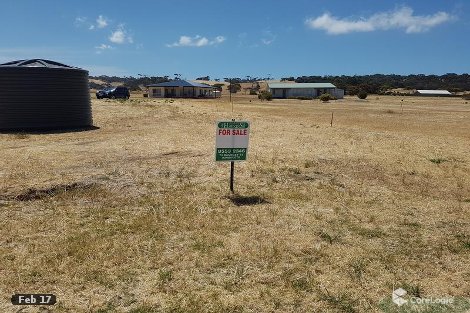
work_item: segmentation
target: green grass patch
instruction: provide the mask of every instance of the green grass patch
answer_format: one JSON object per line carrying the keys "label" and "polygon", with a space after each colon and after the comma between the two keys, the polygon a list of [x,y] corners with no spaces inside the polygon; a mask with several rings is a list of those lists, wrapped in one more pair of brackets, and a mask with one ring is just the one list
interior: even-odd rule
{"label": "green grass patch", "polygon": [[162,284],[165,284],[173,280],[173,274],[172,270],[166,269],[161,269],[159,272],[159,278]]}
{"label": "green grass patch", "polygon": [[340,236],[336,234],[332,234],[325,231],[320,231],[318,234],[319,237],[324,241],[330,244],[332,244],[338,242],[339,242]]}
{"label": "green grass patch", "polygon": [[432,158],[428,160],[435,164],[440,164],[445,162],[448,161],[447,159],[443,158]]}
{"label": "green grass patch", "polygon": [[470,250],[470,236],[463,234],[459,234],[455,236],[462,248],[466,250]]}
{"label": "green grass patch", "polygon": [[353,313],[358,312],[355,308],[355,303],[358,301],[353,299],[346,293],[332,294],[327,290],[319,290],[319,295],[321,300],[327,302],[331,306],[338,310],[338,312]]}
{"label": "green grass patch", "polygon": [[367,263],[366,265],[366,260],[362,259],[354,259],[349,263],[350,271],[350,276],[355,280],[356,280],[360,281],[366,271]]}

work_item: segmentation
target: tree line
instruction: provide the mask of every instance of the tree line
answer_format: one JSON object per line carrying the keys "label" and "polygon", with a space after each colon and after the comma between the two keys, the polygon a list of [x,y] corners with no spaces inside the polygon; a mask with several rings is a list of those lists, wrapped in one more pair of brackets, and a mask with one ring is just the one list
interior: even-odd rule
{"label": "tree line", "polygon": [[[391,89],[399,88],[411,90],[418,89],[447,90],[451,92],[457,92],[470,91],[470,74],[463,74],[448,73],[443,75],[426,75],[422,74],[406,75],[382,74],[345,76],[347,75],[335,76],[314,76],[284,77],[280,79],[283,81],[291,81],[299,83],[317,83],[328,82],[333,84],[339,88],[345,90],[347,94],[356,95],[360,91],[364,91],[370,94],[384,94],[389,93]],[[99,89],[105,88],[114,82],[118,82],[132,90],[140,90],[147,85],[165,82],[180,78],[175,73],[175,79],[168,76],[148,76],[140,75],[140,77],[124,76],[126,77],[108,76],[90,76],[90,79],[101,80],[103,83],[90,82],[90,88]],[[237,90],[240,83],[254,83],[258,81],[269,80],[271,77],[263,77],[247,76],[245,77],[223,78],[223,81],[230,82]],[[202,76],[197,79],[209,80],[210,76]],[[218,78],[213,80],[220,81]]]}
{"label": "tree line", "polygon": [[292,77],[283,77],[281,81],[294,81],[298,83],[317,83],[328,82],[333,84],[337,87],[345,90],[347,94],[355,95],[362,90],[371,94],[384,94],[395,88],[401,88],[411,90],[417,89],[440,90],[447,90],[451,92],[461,92],[470,90],[470,74],[464,74],[448,73],[444,75],[426,75],[422,74],[408,75],[391,75],[384,74],[345,76],[300,76],[296,78]]}

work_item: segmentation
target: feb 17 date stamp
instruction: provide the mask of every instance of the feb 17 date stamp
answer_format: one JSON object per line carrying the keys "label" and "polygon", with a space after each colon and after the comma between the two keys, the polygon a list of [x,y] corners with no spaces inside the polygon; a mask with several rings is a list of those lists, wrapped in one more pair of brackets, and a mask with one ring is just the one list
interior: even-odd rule
{"label": "feb 17 date stamp", "polygon": [[14,294],[11,298],[11,303],[14,305],[53,305],[56,303],[57,299],[55,295],[53,294]]}

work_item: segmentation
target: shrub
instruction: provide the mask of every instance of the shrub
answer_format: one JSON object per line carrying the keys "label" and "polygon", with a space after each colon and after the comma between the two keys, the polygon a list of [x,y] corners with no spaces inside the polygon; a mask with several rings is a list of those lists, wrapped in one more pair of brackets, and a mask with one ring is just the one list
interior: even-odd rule
{"label": "shrub", "polygon": [[258,99],[260,99],[261,101],[268,100],[266,101],[270,101],[272,100],[272,96],[271,92],[267,91],[261,91],[258,95]]}
{"label": "shrub", "polygon": [[359,99],[366,99],[368,95],[366,91],[362,90],[357,94],[357,95]]}
{"label": "shrub", "polygon": [[332,96],[328,93],[324,93],[320,95],[319,99],[324,102],[326,102],[330,100],[332,100]]}
{"label": "shrub", "polygon": [[248,94],[253,95],[257,95],[257,91],[254,89],[250,89],[250,93]]}

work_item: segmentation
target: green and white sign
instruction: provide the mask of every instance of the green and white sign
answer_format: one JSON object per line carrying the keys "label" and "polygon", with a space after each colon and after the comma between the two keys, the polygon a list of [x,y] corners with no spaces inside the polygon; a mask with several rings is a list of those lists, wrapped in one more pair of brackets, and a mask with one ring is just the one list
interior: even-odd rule
{"label": "green and white sign", "polygon": [[247,155],[250,125],[248,121],[217,121],[216,128],[216,161],[243,161],[247,159]]}

